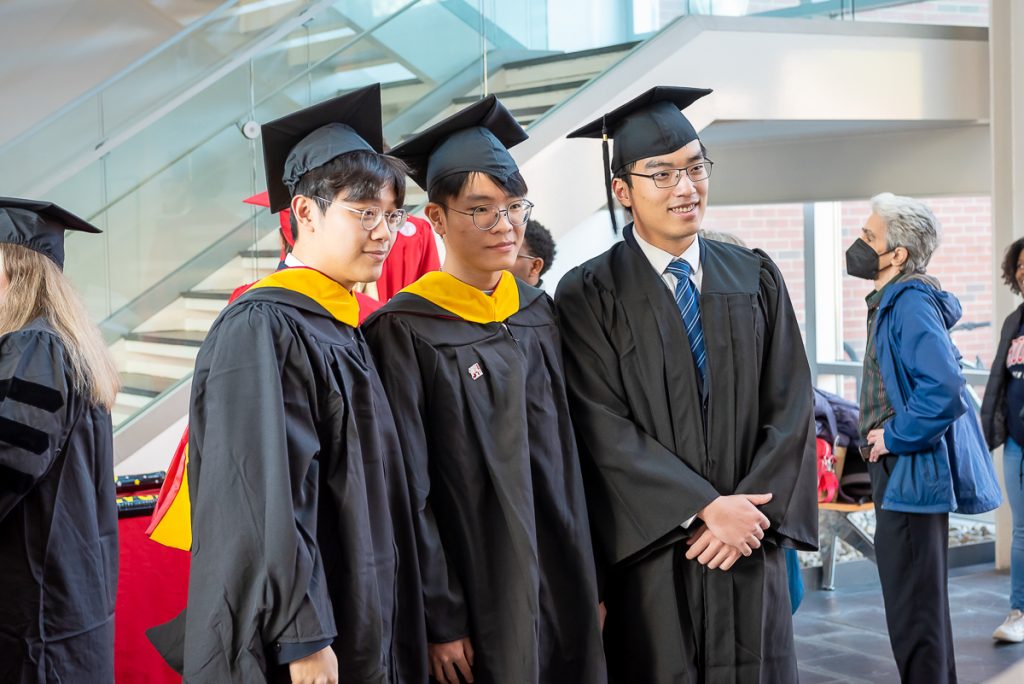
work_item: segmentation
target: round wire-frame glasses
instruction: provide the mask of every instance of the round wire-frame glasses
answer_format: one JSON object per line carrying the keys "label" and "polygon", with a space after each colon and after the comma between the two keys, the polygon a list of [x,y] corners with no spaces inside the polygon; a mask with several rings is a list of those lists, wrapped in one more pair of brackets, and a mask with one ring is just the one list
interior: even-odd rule
{"label": "round wire-frame glasses", "polygon": [[471,216],[475,227],[482,231],[491,230],[499,221],[503,213],[511,225],[515,227],[523,227],[529,220],[532,209],[535,205],[527,199],[513,201],[505,210],[493,205],[484,205],[475,207],[469,211],[462,211],[442,204],[445,208],[464,215]]}
{"label": "round wire-frame glasses", "polygon": [[329,200],[320,196],[316,198],[331,204],[335,204],[351,213],[360,215],[360,226],[368,232],[374,230],[383,218],[390,232],[395,232],[405,224],[407,219],[407,213],[403,208],[390,212],[384,212],[382,208],[374,206],[361,209],[348,206],[336,200]]}

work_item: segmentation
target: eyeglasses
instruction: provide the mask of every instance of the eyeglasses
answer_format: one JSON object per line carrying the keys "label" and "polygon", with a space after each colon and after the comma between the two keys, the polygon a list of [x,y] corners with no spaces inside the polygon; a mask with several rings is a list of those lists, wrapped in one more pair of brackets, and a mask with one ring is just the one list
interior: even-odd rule
{"label": "eyeglasses", "polygon": [[384,212],[382,208],[374,206],[362,209],[347,206],[335,200],[329,200],[320,196],[316,198],[331,204],[336,204],[343,209],[360,216],[360,223],[363,229],[369,232],[374,230],[379,224],[382,218],[386,220],[386,224],[390,232],[395,232],[406,223],[407,213],[403,208],[390,212]]}
{"label": "eyeglasses", "polygon": [[498,224],[503,213],[510,224],[516,227],[524,226],[528,221],[534,205],[530,201],[523,199],[512,202],[506,209],[500,209],[493,205],[487,205],[475,207],[469,212],[458,210],[442,204],[445,208],[458,213],[472,217],[475,227],[482,231],[488,231]]}
{"label": "eyeglasses", "polygon": [[710,177],[713,164],[712,160],[706,159],[701,162],[682,168],[667,169],[651,174],[629,173],[629,175],[650,178],[658,188],[672,188],[677,186],[684,171],[688,177],[694,183],[705,180]]}
{"label": "eyeglasses", "polygon": [[537,258],[539,258],[532,255],[527,254],[523,253],[517,254],[517,258],[532,260]]}

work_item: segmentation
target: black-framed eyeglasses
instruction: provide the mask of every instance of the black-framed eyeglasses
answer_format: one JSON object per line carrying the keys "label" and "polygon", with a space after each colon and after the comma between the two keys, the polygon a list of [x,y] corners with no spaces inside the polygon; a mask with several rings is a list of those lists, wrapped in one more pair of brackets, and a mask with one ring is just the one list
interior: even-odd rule
{"label": "black-framed eyeglasses", "polygon": [[348,206],[336,200],[331,200],[321,197],[317,198],[330,204],[335,204],[351,213],[359,215],[361,227],[368,232],[374,230],[379,224],[383,217],[386,221],[387,228],[391,232],[395,232],[405,224],[407,219],[407,213],[403,208],[390,212],[384,212],[382,208],[374,206],[362,209]]}
{"label": "black-framed eyeglasses", "polygon": [[708,179],[711,174],[713,163],[709,158],[684,168],[676,168],[660,170],[652,174],[643,174],[630,172],[629,175],[650,178],[658,188],[672,188],[678,185],[684,171],[688,177],[694,183]]}
{"label": "black-framed eyeglasses", "polygon": [[442,204],[445,208],[458,213],[472,217],[475,227],[482,231],[490,230],[497,225],[503,213],[511,225],[517,227],[523,226],[528,222],[534,204],[525,199],[513,201],[505,210],[493,205],[486,205],[475,207],[469,211],[462,211]]}

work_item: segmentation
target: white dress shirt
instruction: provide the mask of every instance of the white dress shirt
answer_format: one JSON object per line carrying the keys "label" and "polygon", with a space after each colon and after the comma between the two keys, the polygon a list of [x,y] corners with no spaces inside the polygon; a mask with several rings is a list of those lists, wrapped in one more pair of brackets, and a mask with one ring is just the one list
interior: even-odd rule
{"label": "white dress shirt", "polygon": [[[675,275],[666,271],[669,263],[678,257],[647,242],[634,230],[634,236],[641,250],[654,269],[660,276],[674,297],[677,280]],[[701,288],[702,280],[702,268],[700,260],[700,254],[699,237],[695,236],[690,246],[679,257],[690,264],[691,272],[690,278],[699,293]],[[689,528],[696,517],[695,515],[680,525],[684,528]]]}
{"label": "white dress shirt", "polygon": [[[676,276],[665,271],[670,262],[677,258],[676,256],[647,242],[634,229],[634,236],[641,250],[654,269],[662,278],[674,296],[677,282]],[[691,269],[691,280],[700,293],[702,282],[702,267],[700,259],[700,252],[699,237],[695,236],[690,246],[678,258],[687,261]]]}

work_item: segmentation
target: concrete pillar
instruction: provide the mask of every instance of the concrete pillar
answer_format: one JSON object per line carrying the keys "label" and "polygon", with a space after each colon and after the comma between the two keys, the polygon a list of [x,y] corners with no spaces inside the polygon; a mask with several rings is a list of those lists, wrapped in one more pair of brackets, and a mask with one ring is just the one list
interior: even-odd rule
{"label": "concrete pillar", "polygon": [[[1019,303],[1002,282],[998,274],[1003,252],[1008,244],[1024,234],[1024,3],[1007,0],[990,0],[989,42],[990,60],[990,103],[992,158],[992,213],[994,245],[995,309],[994,331],[997,335],[1001,322]],[[1004,504],[996,515],[997,532],[996,565],[1001,569],[1009,566],[1011,526],[1008,506]],[[1002,452],[997,453],[997,470],[1002,473]]]}

